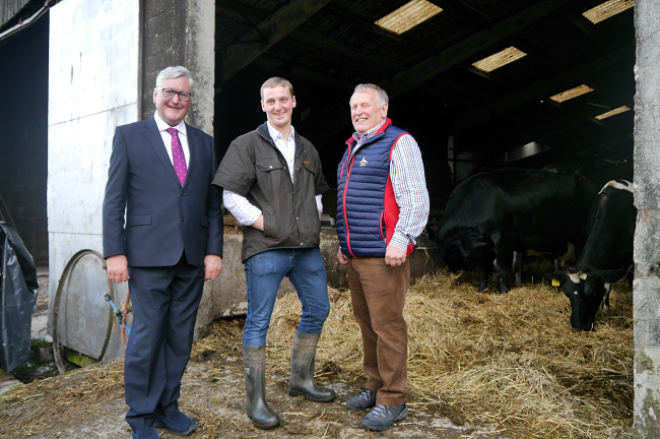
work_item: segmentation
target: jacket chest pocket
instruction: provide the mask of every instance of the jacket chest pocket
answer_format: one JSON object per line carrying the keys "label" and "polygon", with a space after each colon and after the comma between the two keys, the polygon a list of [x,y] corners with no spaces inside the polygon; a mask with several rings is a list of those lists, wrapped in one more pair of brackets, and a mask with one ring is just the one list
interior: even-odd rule
{"label": "jacket chest pocket", "polygon": [[269,158],[263,159],[256,161],[256,167],[259,172],[266,173],[270,173],[274,171],[285,170],[285,166],[281,163],[277,157],[273,157]]}

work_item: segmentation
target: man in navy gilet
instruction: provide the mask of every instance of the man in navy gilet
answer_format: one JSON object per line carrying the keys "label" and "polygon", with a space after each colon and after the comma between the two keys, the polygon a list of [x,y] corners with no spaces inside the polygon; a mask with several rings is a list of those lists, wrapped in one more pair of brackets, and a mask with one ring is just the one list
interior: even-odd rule
{"label": "man in navy gilet", "polygon": [[355,132],[346,143],[347,149],[339,165],[337,177],[338,186],[337,230],[341,247],[337,256],[341,264],[347,264],[348,278],[355,318],[361,327],[364,349],[364,370],[368,377],[364,392],[347,400],[348,409],[363,410],[374,407],[362,420],[361,425],[372,430],[386,430],[395,422],[403,419],[409,414],[405,403],[407,370],[407,326],[402,314],[410,276],[409,256],[428,219],[429,200],[420,150],[414,138],[404,130],[394,127],[387,117],[388,97],[384,90],[374,84],[361,84],[356,87],[350,100],[351,116]]}

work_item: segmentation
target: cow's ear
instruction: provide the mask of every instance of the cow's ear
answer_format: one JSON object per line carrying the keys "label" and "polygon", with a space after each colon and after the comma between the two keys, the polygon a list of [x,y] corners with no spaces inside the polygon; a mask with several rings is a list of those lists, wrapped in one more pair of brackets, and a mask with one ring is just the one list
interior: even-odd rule
{"label": "cow's ear", "polygon": [[560,287],[564,282],[566,278],[566,271],[558,271],[556,272],[551,272],[544,274],[543,278],[545,282],[549,285],[556,287]]}

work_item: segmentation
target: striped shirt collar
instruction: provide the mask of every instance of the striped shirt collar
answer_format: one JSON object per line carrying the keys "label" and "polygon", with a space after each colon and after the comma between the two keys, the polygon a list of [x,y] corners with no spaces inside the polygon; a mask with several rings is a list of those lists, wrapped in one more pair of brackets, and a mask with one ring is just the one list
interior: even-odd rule
{"label": "striped shirt collar", "polygon": [[353,136],[357,141],[357,145],[359,146],[367,140],[374,136],[383,125],[384,124],[389,120],[387,118],[373,128],[366,132],[360,137],[356,131],[353,135]]}

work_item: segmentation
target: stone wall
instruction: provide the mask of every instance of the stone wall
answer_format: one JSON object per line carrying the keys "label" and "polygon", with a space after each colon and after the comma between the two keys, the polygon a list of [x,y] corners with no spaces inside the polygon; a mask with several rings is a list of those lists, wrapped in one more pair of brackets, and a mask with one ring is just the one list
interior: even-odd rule
{"label": "stone wall", "polygon": [[636,53],[635,140],[634,166],[635,203],[639,213],[636,230],[634,256],[636,267],[634,284],[635,356],[634,382],[635,388],[634,417],[634,435],[638,438],[660,438],[660,128],[660,0],[639,0],[635,2]]}

